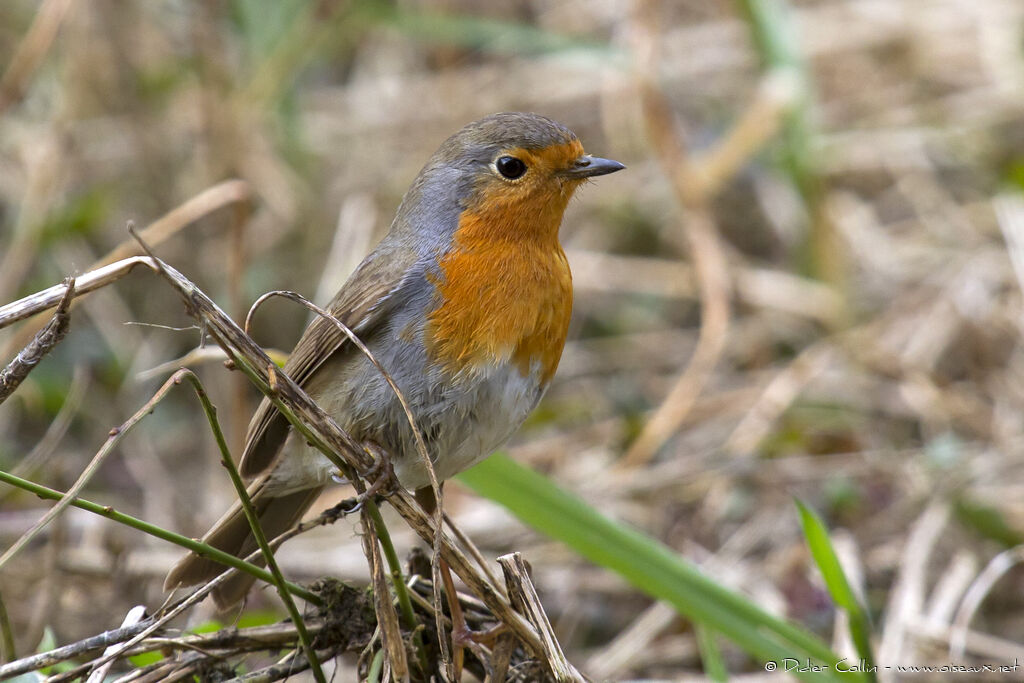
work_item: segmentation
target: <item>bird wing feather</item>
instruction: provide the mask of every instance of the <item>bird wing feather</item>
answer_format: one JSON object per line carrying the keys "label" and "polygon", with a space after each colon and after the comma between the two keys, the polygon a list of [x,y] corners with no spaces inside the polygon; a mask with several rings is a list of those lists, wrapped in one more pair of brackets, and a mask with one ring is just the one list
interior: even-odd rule
{"label": "bird wing feather", "polygon": [[[414,273],[417,257],[414,250],[382,243],[356,270],[327,307],[328,311],[358,335],[365,337],[386,318],[396,294]],[[344,350],[359,353],[332,321],[318,315],[306,329],[283,368],[284,372],[302,388],[329,357]],[[264,397],[251,420],[240,465],[241,474],[246,477],[254,477],[268,470],[284,443],[290,425],[268,398]]]}

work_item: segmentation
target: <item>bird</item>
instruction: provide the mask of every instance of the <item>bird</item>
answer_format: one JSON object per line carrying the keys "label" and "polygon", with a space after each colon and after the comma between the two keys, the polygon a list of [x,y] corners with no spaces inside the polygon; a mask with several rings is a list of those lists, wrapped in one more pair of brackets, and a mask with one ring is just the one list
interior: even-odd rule
{"label": "bird", "polygon": [[[573,303],[572,276],[558,236],[564,212],[575,191],[589,179],[625,169],[621,162],[587,155],[578,137],[566,126],[537,113],[496,113],[468,124],[447,139],[423,167],[404,196],[388,233],[359,265],[326,308],[355,333],[394,380],[409,405],[440,482],[476,464],[505,443],[537,405],[553,378],[566,340]],[[328,320],[318,315],[306,328],[282,370],[359,442],[374,444],[387,455],[399,484],[420,494],[431,490],[429,474],[416,448],[412,428],[397,397],[378,369]],[[273,538],[295,525],[339,474],[335,466],[296,431],[265,397],[251,418],[239,467],[266,537]],[[203,537],[202,542],[242,558],[257,547],[239,501]],[[190,552],[166,575],[165,590],[202,583],[225,571],[224,565]],[[239,572],[213,591],[215,604],[223,610],[243,600],[252,585],[253,577]]]}

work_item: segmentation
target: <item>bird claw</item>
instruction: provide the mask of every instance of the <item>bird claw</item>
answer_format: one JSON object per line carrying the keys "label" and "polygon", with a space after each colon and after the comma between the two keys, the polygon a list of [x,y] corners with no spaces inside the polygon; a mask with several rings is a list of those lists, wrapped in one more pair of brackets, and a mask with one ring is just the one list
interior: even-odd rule
{"label": "bird claw", "polygon": [[351,497],[341,501],[334,506],[323,513],[329,519],[333,521],[360,512],[363,506],[363,501],[357,497]]}
{"label": "bird claw", "polygon": [[375,457],[373,465],[365,473],[364,479],[371,482],[366,490],[358,496],[360,503],[376,495],[388,495],[398,489],[398,485],[390,458],[386,451],[372,443],[368,443],[364,446],[373,453]]}

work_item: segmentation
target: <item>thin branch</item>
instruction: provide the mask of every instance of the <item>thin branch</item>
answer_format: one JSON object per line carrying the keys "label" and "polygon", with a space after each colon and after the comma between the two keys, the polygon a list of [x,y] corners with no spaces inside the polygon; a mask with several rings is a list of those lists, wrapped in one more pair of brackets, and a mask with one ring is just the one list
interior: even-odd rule
{"label": "thin branch", "polygon": [[[268,583],[273,583],[273,577],[268,571],[196,540],[180,535],[126,514],[117,511],[110,506],[106,506],[79,498],[69,498],[71,505],[133,528],[219,562],[228,566],[251,574]],[[12,475],[6,472],[0,471],[0,481],[27,491],[41,498],[59,501],[65,498],[67,494]],[[321,604],[321,599],[317,595],[295,584],[288,584],[292,593],[314,604]]]}
{"label": "thin branch", "polygon": [[466,534],[460,528],[449,515],[444,514],[444,521],[459,542],[470,554],[493,585],[498,586],[502,585],[498,580],[496,576],[479,549],[475,545],[470,537]]}
{"label": "thin branch", "polygon": [[515,552],[498,558],[498,562],[504,573],[506,585],[511,601],[518,611],[527,617],[541,635],[547,662],[556,681],[584,683],[585,679],[567,659],[559,644],[530,577],[521,553]]}
{"label": "thin branch", "polygon": [[6,400],[36,366],[55,346],[61,342],[68,332],[70,321],[68,310],[75,291],[75,279],[69,276],[63,283],[66,289],[50,321],[35,335],[30,343],[0,372],[0,405]]}
{"label": "thin branch", "polygon": [[[123,424],[110,430],[108,438],[72,486],[49,511],[0,556],[0,568],[2,568],[52,521],[66,509],[76,498],[107,459],[114,451],[126,434],[130,431],[144,418],[154,412],[156,406],[180,380],[181,373],[177,373],[164,383],[150,399]],[[69,287],[69,293],[74,288]]]}
{"label": "thin branch", "polygon": [[[101,664],[126,654],[148,651],[147,649],[139,649],[141,643],[162,627],[187,609],[197,604],[220,585],[234,575],[235,571],[229,568],[181,600],[177,605],[170,609],[140,633],[130,636],[131,639],[117,650],[104,654],[101,659],[84,665],[81,669]],[[293,537],[317,526],[333,523],[350,511],[346,503],[355,501],[351,499],[321,513],[316,519],[298,525],[278,536],[269,543],[272,548],[276,548]],[[262,556],[262,549],[257,549],[243,559],[247,562],[253,562]],[[306,619],[306,629],[312,634],[318,627],[318,621]],[[77,676],[76,669],[63,674],[69,681]],[[64,678],[58,677],[50,683],[59,683]],[[203,634],[197,637],[212,636],[217,634]],[[69,659],[76,655],[69,655],[65,659]]]}
{"label": "thin branch", "polygon": [[[296,674],[306,670],[310,665],[305,661],[290,656],[278,663],[228,680],[225,683],[272,683],[279,680],[287,680]],[[317,655],[324,659],[330,659],[333,655],[332,651],[327,650]]]}
{"label": "thin branch", "polygon": [[[390,666],[393,673],[400,680],[407,680],[409,675],[408,661],[397,618],[383,567],[383,562],[375,530],[377,521],[371,514],[370,508],[364,505],[362,513],[364,532],[362,539],[365,553],[370,564],[375,609],[386,655],[385,660]],[[412,617],[413,624],[416,618]]]}
{"label": "thin branch", "polygon": [[[18,476],[29,476],[47,464],[70,427],[88,393],[90,382],[90,372],[85,364],[76,364],[69,387],[64,395],[64,400],[57,414],[47,428],[42,438],[35,444],[31,450],[12,467],[11,472]],[[0,492],[0,502],[5,496]]]}
{"label": "thin branch", "polygon": [[103,649],[122,642],[145,630],[152,621],[147,620],[131,626],[110,630],[68,645],[45,652],[26,657],[0,666],[0,680],[3,680],[49,667],[62,662],[79,657],[87,653]]}
{"label": "thin branch", "polygon": [[[252,193],[248,183],[241,180],[227,180],[207,189],[183,203],[147,226],[138,233],[151,244],[156,246],[203,217],[227,205],[248,200]],[[151,262],[139,256],[141,252],[135,241],[126,239],[102,258],[92,264],[89,268],[91,272],[77,278],[76,286],[79,296],[120,278],[140,262],[155,268]],[[14,347],[24,346],[38,328],[43,325],[42,320],[33,320],[6,342],[0,345],[0,356],[8,355]],[[0,308],[0,329],[14,321],[5,319],[5,309],[20,302]],[[87,277],[90,273],[111,278],[95,283]],[[52,307],[52,303],[36,309],[37,311]],[[31,316],[34,311],[13,320]],[[119,263],[123,265],[108,270]]]}
{"label": "thin branch", "polygon": [[1018,546],[1002,552],[991,559],[983,570],[979,573],[966,592],[957,610],[950,629],[949,650],[950,659],[955,662],[963,661],[966,650],[970,621],[996,582],[1011,569],[1024,561],[1024,546]]}
{"label": "thin branch", "polygon": [[[121,627],[124,628],[146,621],[146,608],[142,605],[138,605],[129,610],[122,622]],[[87,678],[86,683],[103,683],[113,663],[112,659],[96,665],[95,665]],[[119,649],[115,646],[110,646],[104,652],[105,656]]]}
{"label": "thin branch", "polygon": [[[6,605],[1,592],[0,594],[0,657],[2,657],[2,662],[10,662],[16,658],[16,650],[13,631]],[[3,674],[0,674],[1,679]]]}
{"label": "thin branch", "polygon": [[192,385],[200,401],[214,435],[221,457],[223,465],[228,472],[254,537],[270,572],[273,576],[273,582],[281,599],[298,631],[299,639],[308,659],[317,683],[326,683],[326,679],[308,633],[305,628],[303,619],[288,590],[286,581],[277,563],[242,479],[233,461],[217,416],[217,410],[210,400],[202,384],[193,372],[186,370],[177,374],[188,380]]}
{"label": "thin branch", "polygon": [[[64,298],[68,289],[68,284],[59,284],[0,307],[0,329],[8,326],[13,323],[54,307]],[[137,256],[129,258],[95,269],[75,278],[74,297],[76,298],[96,290],[121,279],[139,265],[145,265],[156,271],[157,267],[150,258]]]}
{"label": "thin branch", "polygon": [[377,505],[372,499],[367,499],[364,504],[367,513],[372,520],[375,532],[381,543],[389,568],[391,582],[395,587],[400,609],[407,628],[411,630],[416,628],[417,624],[408,589],[402,576],[401,565],[389,533]]}

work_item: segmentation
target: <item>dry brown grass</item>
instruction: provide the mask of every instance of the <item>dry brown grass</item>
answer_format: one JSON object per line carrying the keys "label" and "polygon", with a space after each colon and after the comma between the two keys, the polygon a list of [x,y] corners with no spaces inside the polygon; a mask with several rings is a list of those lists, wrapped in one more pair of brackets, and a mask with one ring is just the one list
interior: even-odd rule
{"label": "dry brown grass", "polygon": [[[239,318],[260,292],[286,287],[325,300],[385,228],[408,182],[442,139],[469,120],[497,110],[537,110],[571,125],[590,151],[626,162],[630,170],[584,190],[565,218],[563,240],[575,271],[577,301],[572,333],[554,387],[510,450],[612,515],[646,530],[759,602],[842,644],[842,629],[806,551],[792,499],[796,495],[823,512],[874,616],[879,660],[884,664],[1000,663],[1024,655],[1019,547],[1024,540],[1024,303],[1024,57],[1021,46],[1024,5],[1015,1],[804,0],[794,10],[813,82],[814,154],[823,188],[820,207],[834,232],[833,277],[824,277],[807,240],[809,213],[768,147],[696,208],[722,242],[731,287],[729,331],[663,445],[623,466],[623,457],[687,368],[699,340],[701,275],[686,237],[696,207],[679,202],[671,177],[650,145],[634,56],[637,19],[627,2],[406,2],[403,21],[329,1],[297,20],[237,10],[251,4],[68,2],[6,2],[0,12],[0,305],[86,270],[125,242],[125,221],[146,225],[219,182],[238,177],[253,200],[245,214],[228,207],[172,229],[158,250]],[[113,428],[144,404],[163,378],[143,374],[194,349],[198,333],[154,326],[189,326],[177,299],[151,277],[139,274],[76,305],[69,336],[0,409],[0,467],[66,489]],[[501,509],[450,485],[448,509],[489,558],[515,549],[524,553],[568,659],[595,679],[680,678],[702,671],[691,627],[672,612],[522,526]],[[133,604],[160,605],[160,582],[177,550],[72,509],[0,575],[20,655],[33,651],[48,628],[62,644],[117,626]],[[651,75],[686,138],[689,158],[700,161],[759,100],[765,78],[745,23],[731,3],[670,2],[654,24],[661,46]],[[90,483],[89,496],[188,535],[200,533],[233,496],[197,407],[184,393],[171,397]],[[327,575],[366,582],[366,564],[354,528],[343,523],[296,538],[279,558],[286,573],[300,580]],[[237,447],[256,395],[214,362],[198,365]],[[288,350],[304,325],[305,310],[272,302],[256,317],[254,337],[266,346]],[[45,511],[39,500],[1,490],[0,545],[7,547]],[[4,364],[20,349],[10,328],[0,333]],[[460,17],[429,30],[421,11]],[[756,666],[723,643],[736,672]],[[477,19],[498,22],[505,39],[491,38]],[[417,543],[411,533],[397,533],[400,553]],[[250,608],[278,608],[262,591]]]}

